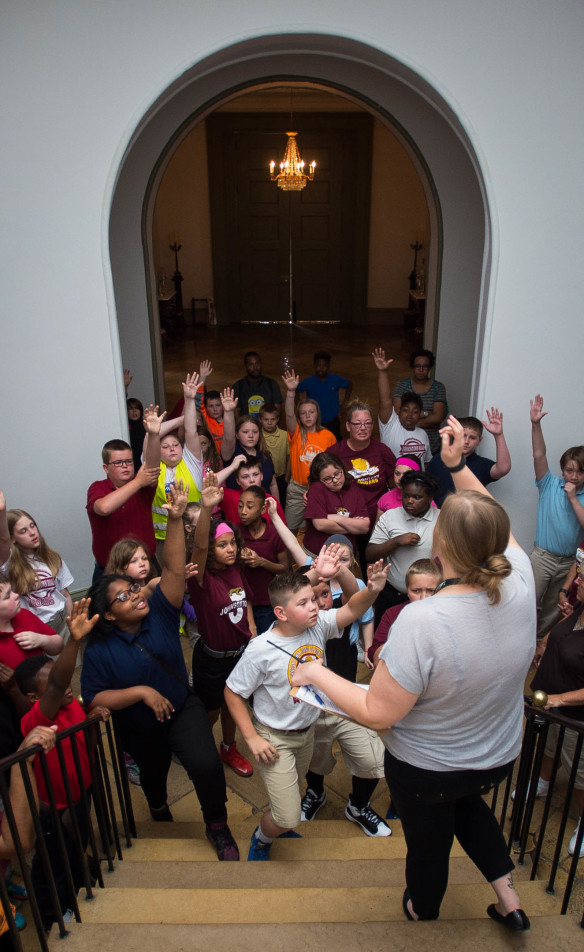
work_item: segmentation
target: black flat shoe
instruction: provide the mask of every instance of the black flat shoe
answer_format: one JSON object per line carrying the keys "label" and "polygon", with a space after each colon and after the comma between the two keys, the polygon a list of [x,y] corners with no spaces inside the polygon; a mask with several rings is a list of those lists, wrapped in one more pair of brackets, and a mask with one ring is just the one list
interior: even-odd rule
{"label": "black flat shoe", "polygon": [[525,912],[521,909],[515,910],[503,916],[496,910],[495,903],[488,906],[487,911],[488,915],[495,921],[503,925],[509,930],[515,932],[530,930],[530,922]]}
{"label": "black flat shoe", "polygon": [[407,919],[411,921],[416,921],[409,911],[407,904],[411,898],[409,890],[406,888],[403,895],[402,904],[403,910]]}

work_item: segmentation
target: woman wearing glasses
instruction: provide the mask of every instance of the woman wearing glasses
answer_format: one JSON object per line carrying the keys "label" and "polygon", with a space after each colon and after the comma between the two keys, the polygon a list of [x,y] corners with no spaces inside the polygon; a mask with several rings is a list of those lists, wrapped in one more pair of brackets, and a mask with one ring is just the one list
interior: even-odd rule
{"label": "woman wearing glasses", "polygon": [[402,398],[405,392],[415,392],[422,398],[423,413],[416,425],[425,429],[429,439],[431,451],[435,454],[440,452],[440,440],[439,429],[448,412],[447,407],[446,390],[444,384],[438,381],[430,379],[430,373],[436,361],[431,351],[424,349],[413,351],[409,361],[412,372],[411,377],[397,381],[394,391],[393,400],[394,412],[399,413]]}
{"label": "woman wearing glasses", "polygon": [[305,550],[315,558],[329,537],[334,534],[343,534],[354,544],[356,536],[363,536],[369,532],[370,523],[365,495],[349,474],[343,462],[337,457],[328,452],[322,452],[315,457],[311,464],[309,474],[309,488],[305,514],[307,526],[303,542]]}
{"label": "woman wearing glasses", "polygon": [[193,783],[202,809],[207,835],[221,860],[239,860],[239,852],[227,825],[224,771],[214,742],[210,723],[201,700],[189,687],[179,634],[181,607],[184,595],[185,573],[185,546],[182,518],[187,502],[187,492],[175,484],[170,490],[171,502],[166,505],[168,519],[160,583],[148,601],[144,597],[141,584],[124,575],[103,575],[89,591],[91,615],[99,614],[99,620],[90,636],[84,657],[81,679],[83,698],[89,709],[106,704],[117,716],[123,747],[139,766],[142,786],[153,820],[170,822],[173,818],[167,803],[167,777],[173,752],[177,756]]}

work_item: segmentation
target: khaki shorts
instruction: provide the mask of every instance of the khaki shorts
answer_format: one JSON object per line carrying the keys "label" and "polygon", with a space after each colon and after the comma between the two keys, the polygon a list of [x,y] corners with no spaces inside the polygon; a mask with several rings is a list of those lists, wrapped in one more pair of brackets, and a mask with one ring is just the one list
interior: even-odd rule
{"label": "khaki shorts", "polygon": [[279,759],[274,763],[268,765],[260,761],[259,770],[266,787],[270,803],[270,809],[273,821],[284,829],[292,829],[301,823],[301,790],[312,756],[314,741],[314,723],[305,731],[285,731],[268,728],[254,719],[254,727],[258,734],[269,742],[279,752]]}
{"label": "khaki shorts", "polygon": [[[560,757],[560,761],[569,776],[572,768],[576,744],[578,737],[578,732],[566,728]],[[559,733],[559,726],[556,724],[551,724],[549,730],[545,750],[545,756],[554,757]],[[575,789],[584,789],[584,747],[578,766],[575,782]],[[580,721],[573,721],[580,726],[584,726],[584,722]]]}
{"label": "khaki shorts", "polygon": [[322,712],[316,724],[315,730],[314,751],[310,766],[311,772],[323,776],[329,774],[334,768],[336,760],[332,752],[332,746],[335,739],[339,744],[344,762],[351,776],[362,778],[379,779],[384,776],[384,756],[385,748],[377,733],[365,727],[330,713]]}

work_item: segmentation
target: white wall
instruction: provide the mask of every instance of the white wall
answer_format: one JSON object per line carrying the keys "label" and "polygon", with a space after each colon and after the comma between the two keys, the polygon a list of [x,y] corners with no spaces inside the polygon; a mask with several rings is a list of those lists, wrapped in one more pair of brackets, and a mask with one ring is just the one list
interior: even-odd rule
{"label": "white wall", "polygon": [[[441,0],[336,2],[333,8],[298,0],[293,9],[281,0],[225,0],[212,6],[178,0],[103,0],[98,4],[79,4],[77,0],[8,0],[3,7],[0,60],[4,146],[0,153],[0,180],[3,186],[0,256],[2,296],[2,459],[0,483],[10,503],[32,510],[49,540],[72,565],[78,585],[89,580],[89,528],[83,511],[86,486],[100,475],[99,447],[105,439],[121,433],[124,410],[108,248],[109,203],[122,155],[146,110],[184,70],[222,47],[255,36],[283,33],[336,33],[377,47],[416,70],[448,103],[478,155],[494,220],[492,268],[486,303],[488,318],[482,362],[475,375],[479,409],[494,401],[503,408],[514,461],[514,473],[499,488],[499,496],[510,505],[523,543],[531,542],[536,502],[531,477],[527,400],[538,389],[544,393],[551,412],[546,425],[551,460],[567,445],[582,440],[573,383],[579,379],[581,320],[575,282],[582,269],[583,190],[580,186],[584,131],[576,106],[582,97],[583,4],[537,0]],[[140,350],[141,393],[153,384],[148,372],[149,342],[126,327],[123,348]],[[138,236],[120,251],[137,257],[144,253]],[[439,367],[451,373],[468,367],[452,368],[438,341]],[[468,275],[460,272],[458,292],[464,302]],[[442,301],[441,321],[446,320],[449,301]],[[444,251],[456,259],[455,242]]]}

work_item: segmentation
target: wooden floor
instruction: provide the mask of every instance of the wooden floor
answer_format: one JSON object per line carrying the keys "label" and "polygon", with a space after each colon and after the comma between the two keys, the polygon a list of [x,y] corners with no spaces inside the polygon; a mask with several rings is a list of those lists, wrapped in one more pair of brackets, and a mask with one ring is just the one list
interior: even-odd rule
{"label": "wooden floor", "polygon": [[243,354],[249,350],[257,350],[261,355],[264,375],[275,378],[282,386],[281,375],[287,369],[292,368],[303,377],[313,374],[313,355],[316,350],[325,349],[332,355],[331,372],[353,379],[353,394],[377,406],[377,388],[376,373],[371,356],[374,347],[383,346],[388,357],[393,356],[395,361],[391,376],[392,382],[409,374],[408,356],[415,346],[413,340],[404,336],[399,327],[372,325],[357,327],[338,325],[305,325],[260,324],[256,325],[234,325],[212,328],[201,326],[187,328],[182,336],[163,343],[167,406],[171,409],[182,394],[181,382],[186,373],[198,369],[201,360],[210,358],[214,371],[208,382],[209,388],[220,389],[231,384],[244,375]]}

